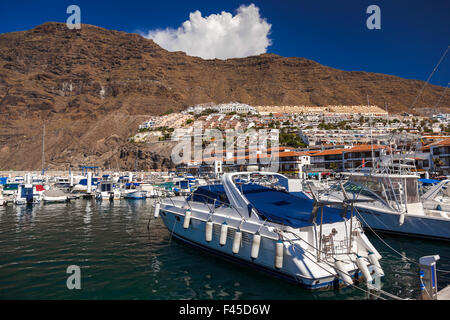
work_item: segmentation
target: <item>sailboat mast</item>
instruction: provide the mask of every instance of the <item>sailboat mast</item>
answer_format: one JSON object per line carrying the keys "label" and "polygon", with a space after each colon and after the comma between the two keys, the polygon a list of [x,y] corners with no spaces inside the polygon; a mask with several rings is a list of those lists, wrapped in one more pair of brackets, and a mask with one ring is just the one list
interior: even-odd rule
{"label": "sailboat mast", "polygon": [[43,129],[42,146],[42,174],[44,174],[45,155],[45,122],[43,125]]}
{"label": "sailboat mast", "polygon": [[[373,144],[372,127],[373,115],[372,113],[371,120],[369,120],[370,130],[371,149],[372,164],[372,168],[374,168],[374,159]],[[367,102],[368,110],[370,110],[370,106],[368,94],[367,95]]]}

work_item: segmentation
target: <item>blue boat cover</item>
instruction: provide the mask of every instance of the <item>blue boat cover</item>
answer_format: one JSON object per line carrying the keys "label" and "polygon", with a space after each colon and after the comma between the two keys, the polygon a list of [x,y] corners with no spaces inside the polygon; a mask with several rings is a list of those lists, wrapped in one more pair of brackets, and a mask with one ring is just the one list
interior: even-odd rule
{"label": "blue boat cover", "polygon": [[[81,179],[79,183],[80,185],[87,186],[87,179],[85,178],[83,179]],[[91,185],[97,185],[99,183],[98,178],[92,178]]]}
{"label": "blue boat cover", "polygon": [[4,185],[7,184],[8,177],[0,177],[0,185]]}
{"label": "blue boat cover", "polygon": [[215,204],[215,207],[218,207],[222,205],[230,205],[224,189],[223,185],[207,185],[205,186],[200,186],[186,199],[189,201],[193,201],[206,203],[211,204]]}
{"label": "blue boat cover", "polygon": [[441,180],[425,179],[419,179],[418,181],[425,184],[433,184],[441,182],[439,181]]}
{"label": "blue boat cover", "polygon": [[[248,183],[250,184],[237,184],[237,186],[258,212],[260,216],[274,222],[290,226],[294,228],[299,228],[312,225],[309,221],[313,205],[313,201],[307,197],[303,198],[287,192],[275,190],[258,184]],[[201,186],[186,200],[210,203],[215,203],[216,207],[225,204],[229,204],[223,185],[213,185]],[[332,223],[344,220],[340,215],[341,211],[340,209],[324,207],[323,223]],[[320,224],[320,210],[317,216],[316,224]]]}
{"label": "blue boat cover", "polygon": [[182,181],[178,181],[175,185],[176,188],[180,188],[185,189],[189,188],[189,181],[185,180],[180,180]]}
{"label": "blue boat cover", "polygon": [[139,186],[140,184],[141,183],[132,182],[130,183],[126,183],[126,185],[125,183],[126,187],[133,186],[131,185],[135,186]]}
{"label": "blue boat cover", "polygon": [[[246,197],[257,210],[259,214],[271,221],[291,226],[295,228],[299,228],[312,225],[309,221],[313,206],[313,200],[296,196],[287,192],[281,191],[251,183],[238,186]],[[336,208],[324,207],[323,223],[332,223],[344,220],[340,217],[341,210]],[[320,210],[318,211],[316,223],[320,225]]]}

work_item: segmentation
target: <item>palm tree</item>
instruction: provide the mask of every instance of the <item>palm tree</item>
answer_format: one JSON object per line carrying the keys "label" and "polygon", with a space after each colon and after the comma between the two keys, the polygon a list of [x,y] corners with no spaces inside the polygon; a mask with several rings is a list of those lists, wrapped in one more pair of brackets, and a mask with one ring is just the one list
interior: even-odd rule
{"label": "palm tree", "polygon": [[435,165],[435,166],[439,167],[444,165],[444,161],[443,163],[442,159],[439,158],[435,158],[434,157],[433,162]]}

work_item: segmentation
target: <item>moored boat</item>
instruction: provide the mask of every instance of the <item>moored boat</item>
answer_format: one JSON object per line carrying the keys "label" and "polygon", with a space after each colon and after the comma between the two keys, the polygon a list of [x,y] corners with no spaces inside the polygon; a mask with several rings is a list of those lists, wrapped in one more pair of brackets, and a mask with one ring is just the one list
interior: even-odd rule
{"label": "moored boat", "polygon": [[42,197],[42,201],[43,199],[44,203],[56,203],[65,202],[68,200],[68,196],[62,190],[58,189],[50,189],[44,191]]}
{"label": "moored boat", "polygon": [[290,180],[280,174],[259,172],[253,173],[224,173],[219,184],[200,186],[188,197],[173,197],[163,199],[155,205],[155,217],[160,216],[172,236],[195,247],[250,267],[296,283],[310,289],[332,288],[354,284],[355,278],[371,283],[385,275],[378,262],[381,256],[367,238],[359,221],[353,216],[349,217],[347,211],[324,207],[323,203],[295,196],[283,187],[283,183],[278,187],[259,183],[258,178],[270,176],[280,180]]}
{"label": "moored boat", "polygon": [[319,197],[322,201],[341,202],[347,199],[354,199],[367,200],[364,202],[355,204],[356,213],[365,227],[373,230],[410,236],[430,238],[445,240],[450,240],[450,213],[426,208],[419,194],[418,185],[419,176],[410,171],[411,167],[403,164],[393,165],[384,165],[380,163],[375,169],[350,172],[346,174],[348,179],[342,182],[342,185],[337,184],[332,188],[321,193]]}
{"label": "moored boat", "polygon": [[[112,181],[102,181],[97,187],[96,194],[95,196],[97,200],[107,200],[105,201],[113,200],[115,197],[115,190],[114,185]],[[120,196],[119,194],[119,198],[120,200]]]}
{"label": "moored boat", "polygon": [[18,183],[17,193],[15,193],[15,201],[14,199],[15,204],[20,205],[26,204],[39,203],[41,199],[41,195],[37,192],[37,185],[20,183],[19,185]]}

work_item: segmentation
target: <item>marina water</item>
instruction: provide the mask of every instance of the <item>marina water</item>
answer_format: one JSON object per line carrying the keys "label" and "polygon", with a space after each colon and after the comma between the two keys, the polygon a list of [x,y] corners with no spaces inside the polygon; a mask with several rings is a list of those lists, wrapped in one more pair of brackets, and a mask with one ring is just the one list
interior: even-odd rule
{"label": "marina water", "polygon": [[[98,201],[78,200],[67,203],[45,205],[0,207],[0,299],[366,299],[365,292],[352,288],[312,292],[291,284],[199,251],[175,240],[160,219],[154,220],[152,214],[152,199],[142,200]],[[416,298],[419,293],[419,267],[395,253],[374,235],[369,233],[368,237],[382,255],[381,265],[385,272],[383,283],[384,290],[404,298]],[[410,238],[380,234],[383,240],[407,257],[417,261],[423,255],[439,254],[438,269],[450,270],[450,246],[447,242]],[[69,290],[65,284],[69,275],[66,271],[69,265],[78,265],[81,269],[81,290]],[[438,272],[438,285],[440,289],[450,284],[450,274]]]}

